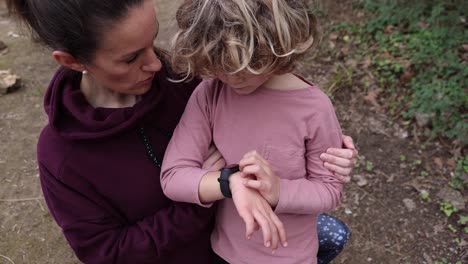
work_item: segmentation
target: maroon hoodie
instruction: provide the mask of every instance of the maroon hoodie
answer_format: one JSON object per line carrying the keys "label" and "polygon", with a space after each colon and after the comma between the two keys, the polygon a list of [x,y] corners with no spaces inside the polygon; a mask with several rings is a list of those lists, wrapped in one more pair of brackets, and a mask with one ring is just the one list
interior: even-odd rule
{"label": "maroon hoodie", "polygon": [[81,74],[62,68],[57,72],[50,84],[45,100],[45,109],[49,117],[49,124],[43,129],[38,144],[38,157],[41,185],[49,210],[62,230],[66,238],[80,260],[87,263],[210,263],[209,235],[212,227],[213,208],[208,209],[195,205],[174,202],[165,197],[161,189],[159,177],[160,169],[150,157],[141,135],[142,127],[153,149],[153,153],[160,162],[170,138],[170,133],[176,126],[187,101],[197,82],[179,85],[168,82],[164,71],[159,72],[153,83],[153,88],[133,107],[116,109],[94,108],[87,102],[80,90]]}

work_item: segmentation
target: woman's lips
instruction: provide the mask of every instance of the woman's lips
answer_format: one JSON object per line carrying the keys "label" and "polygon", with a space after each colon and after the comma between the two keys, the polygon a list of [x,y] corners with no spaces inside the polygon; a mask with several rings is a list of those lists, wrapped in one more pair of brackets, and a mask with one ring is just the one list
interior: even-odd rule
{"label": "woman's lips", "polygon": [[148,78],[144,80],[139,82],[140,84],[144,84],[152,81],[154,77],[154,76],[155,75],[151,76]]}

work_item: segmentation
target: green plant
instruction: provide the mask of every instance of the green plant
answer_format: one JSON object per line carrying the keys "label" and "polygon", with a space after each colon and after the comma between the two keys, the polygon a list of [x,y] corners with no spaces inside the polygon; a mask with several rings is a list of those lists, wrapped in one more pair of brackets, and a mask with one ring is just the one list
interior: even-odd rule
{"label": "green plant", "polygon": [[328,84],[325,89],[325,91],[329,96],[333,96],[334,93],[338,90],[343,87],[350,87],[352,86],[352,82],[353,70],[351,66],[347,68],[341,64],[336,64],[335,66],[335,70],[336,72]]}
{"label": "green plant", "polygon": [[464,225],[468,223],[468,216],[460,216],[460,220],[459,221],[461,225]]}
{"label": "green plant", "polygon": [[440,203],[440,210],[448,217],[449,217],[454,213],[458,212],[460,210],[454,206],[448,201],[444,201]]}
{"label": "green plant", "polygon": [[429,195],[430,196],[429,192],[425,190],[421,190],[420,195],[423,200],[430,200],[430,199]]}
{"label": "green plant", "polygon": [[[366,0],[358,2],[367,15],[367,19],[360,24],[360,29],[354,26],[348,26],[349,32],[359,36],[354,38],[359,40],[357,45],[362,48],[366,48],[369,42],[375,43],[378,48],[364,51],[368,56],[375,58],[372,64],[373,73],[377,79],[381,92],[386,98],[385,103],[391,114],[400,116],[405,119],[414,120],[417,115],[424,114],[428,116],[430,121],[430,138],[441,136],[459,140],[463,144],[468,143],[468,82],[468,68],[466,64],[466,39],[468,39],[468,32],[465,28],[466,22],[462,19],[465,15],[464,10],[468,10],[468,2],[460,0],[445,1],[440,0],[407,1],[399,0]],[[365,43],[366,47],[361,46]]]}
{"label": "green plant", "polygon": [[406,160],[406,156],[404,155],[400,155],[400,161],[404,162]]}
{"label": "green plant", "polygon": [[437,261],[437,260],[433,263],[435,264],[448,264],[448,262],[446,258],[442,258],[441,261]]}
{"label": "green plant", "polygon": [[464,189],[464,182],[463,175],[464,173],[468,173],[468,156],[466,156],[462,159],[458,159],[457,162],[454,173],[451,175],[451,179],[449,183],[449,184],[452,188],[460,190]]}
{"label": "green plant", "polygon": [[453,233],[456,233],[457,231],[457,229],[451,224],[450,224],[447,226],[449,230]]}

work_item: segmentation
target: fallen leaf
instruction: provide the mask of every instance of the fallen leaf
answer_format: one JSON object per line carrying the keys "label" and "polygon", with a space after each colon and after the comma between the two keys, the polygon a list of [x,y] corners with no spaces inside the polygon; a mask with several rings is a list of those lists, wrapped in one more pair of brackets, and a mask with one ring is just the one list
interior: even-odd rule
{"label": "fallen leaf", "polygon": [[438,224],[434,226],[433,225],[434,235],[436,235],[440,232],[443,232],[445,229],[445,224],[443,223],[439,223],[441,224]]}
{"label": "fallen leaf", "polygon": [[341,47],[341,51],[344,55],[348,55],[349,53],[349,47],[343,47],[342,49]]}
{"label": "fallen leaf", "polygon": [[393,59],[393,56],[388,52],[390,51],[386,51],[380,55],[382,56],[380,57],[391,59]]}
{"label": "fallen leaf", "polygon": [[378,93],[374,91],[369,91],[367,95],[365,96],[364,97],[365,100],[369,102],[373,105],[375,106],[379,106],[378,101],[377,103]]}
{"label": "fallen leaf", "polygon": [[421,21],[417,23],[417,25],[423,28],[427,28],[430,27],[430,24],[424,21]]}
{"label": "fallen leaf", "polygon": [[444,167],[443,166],[443,162],[442,158],[438,157],[434,157],[433,160],[434,163],[440,168]]}
{"label": "fallen leaf", "polygon": [[338,35],[337,33],[332,33],[329,35],[329,39],[332,40],[337,40],[339,36]]}
{"label": "fallen leaf", "polygon": [[411,82],[411,81],[415,75],[413,71],[411,69],[407,69],[400,77],[400,81],[404,82],[402,83],[407,83]]}
{"label": "fallen leaf", "polygon": [[363,70],[364,69],[366,69],[371,65],[372,61],[370,57],[366,57],[362,63]]}
{"label": "fallen leaf", "polygon": [[446,164],[452,168],[455,168],[456,166],[456,161],[452,159],[447,159]]}
{"label": "fallen leaf", "polygon": [[385,26],[384,31],[386,33],[391,33],[395,28],[395,26],[391,25],[390,25],[386,27]]}
{"label": "fallen leaf", "polygon": [[409,186],[413,188],[419,193],[424,190],[431,189],[433,183],[422,182],[424,181],[419,179],[421,178],[419,177],[407,182],[406,182],[401,185],[405,186]]}
{"label": "fallen leaf", "polygon": [[357,174],[352,177],[357,180],[357,185],[360,187],[362,187],[368,184],[368,182],[366,178],[362,175]]}
{"label": "fallen leaf", "polygon": [[463,44],[463,46],[464,50],[468,52],[468,44]]}

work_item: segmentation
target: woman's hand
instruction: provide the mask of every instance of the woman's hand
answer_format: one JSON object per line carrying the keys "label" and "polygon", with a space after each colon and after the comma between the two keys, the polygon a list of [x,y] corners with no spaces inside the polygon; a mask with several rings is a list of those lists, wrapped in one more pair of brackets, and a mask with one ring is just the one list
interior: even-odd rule
{"label": "woman's hand", "polygon": [[219,171],[226,166],[226,163],[220,152],[219,152],[214,144],[212,144],[209,149],[208,151],[208,155],[202,166],[202,170],[203,169],[211,171]]}
{"label": "woman's hand", "polygon": [[249,175],[253,175],[254,179],[248,178],[245,179],[244,183],[247,187],[252,188],[256,190],[266,199],[272,208],[276,207],[278,203],[279,199],[280,187],[280,179],[273,170],[268,162],[256,151],[251,151],[246,153],[239,163],[239,167],[241,172],[241,176],[245,178],[245,177]]}
{"label": "woman's hand", "polygon": [[344,149],[332,148],[327,149],[326,153],[322,153],[320,156],[321,160],[325,162],[324,166],[334,173],[335,176],[340,180],[344,182],[350,182],[350,175],[357,162],[358,151],[356,149],[353,143],[353,139],[349,136],[343,135],[343,141]]}
{"label": "woman's hand", "polygon": [[230,187],[234,204],[240,216],[246,224],[246,236],[249,240],[258,227],[262,230],[265,246],[271,248],[274,252],[278,247],[278,243],[281,243],[285,248],[287,245],[287,241],[286,232],[283,224],[274,212],[266,200],[256,191],[245,186],[244,184],[245,178],[240,177],[240,171],[230,176]]}

